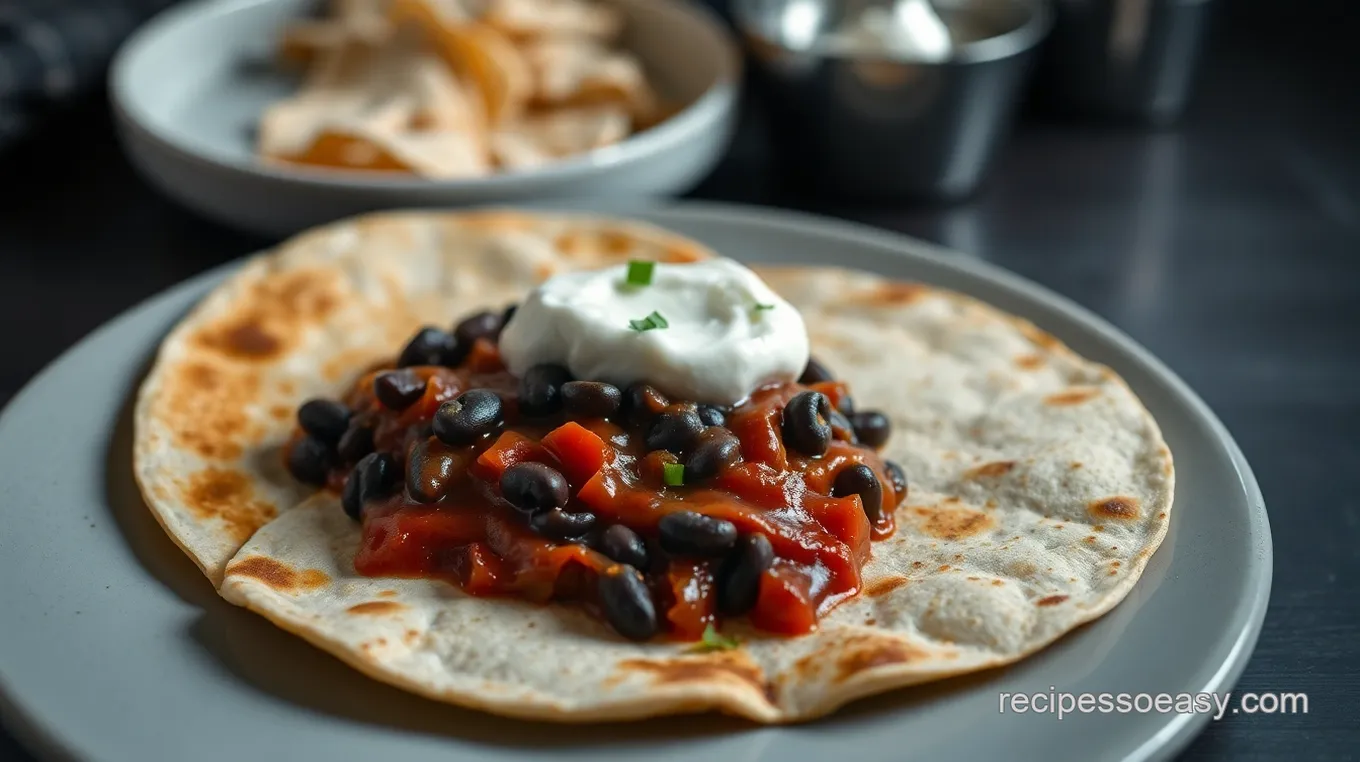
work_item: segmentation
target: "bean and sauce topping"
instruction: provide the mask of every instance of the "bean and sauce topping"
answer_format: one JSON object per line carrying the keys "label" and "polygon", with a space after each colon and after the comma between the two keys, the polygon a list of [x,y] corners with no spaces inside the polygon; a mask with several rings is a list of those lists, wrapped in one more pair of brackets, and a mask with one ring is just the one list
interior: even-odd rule
{"label": "bean and sauce topping", "polygon": [[720,618],[746,616],[759,629],[787,634],[808,633],[827,610],[858,592],[871,541],[893,532],[893,511],[908,491],[903,469],[875,453],[890,439],[891,423],[882,413],[856,409],[844,384],[813,359],[798,383],[767,384],[731,408],[670,399],[646,383],[617,387],[606,379],[575,379],[560,365],[537,365],[516,379],[503,368],[496,342],[514,307],[470,316],[449,330],[426,326],[411,339],[391,365],[366,374],[343,400],[310,400],[298,409],[298,428],[284,454],[287,467],[297,480],[337,491],[346,514],[363,525],[363,542],[354,564],[361,575],[443,577],[474,595],[511,595],[535,601],[576,600],[629,639],[644,640],[659,635],[693,641]]}

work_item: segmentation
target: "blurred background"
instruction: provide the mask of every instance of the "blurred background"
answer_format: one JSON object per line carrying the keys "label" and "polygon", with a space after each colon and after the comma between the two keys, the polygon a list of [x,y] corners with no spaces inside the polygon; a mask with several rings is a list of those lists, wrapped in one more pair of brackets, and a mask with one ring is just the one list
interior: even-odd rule
{"label": "blurred background", "polygon": [[[748,35],[747,86],[735,139],[718,166],[686,197],[774,206],[835,216],[907,233],[1004,266],[1093,309],[1152,350],[1202,394],[1237,437],[1270,500],[1277,562],[1274,594],[1260,645],[1238,689],[1310,691],[1315,699],[1310,715],[1259,717],[1212,724],[1187,752],[1188,759],[1352,759],[1360,739],[1354,716],[1360,694],[1359,519],[1354,489],[1343,483],[1360,454],[1360,361],[1352,327],[1360,321],[1360,3],[1351,0],[1058,0],[1034,5],[1053,15],[1048,33],[994,54],[995,62],[1025,53],[1024,67],[993,72],[910,72],[954,94],[916,111],[900,101],[896,127],[918,149],[875,162],[863,147],[893,137],[856,131],[857,110],[877,107],[815,80],[836,73],[787,65]],[[0,324],[10,327],[0,368],[0,404],[61,350],[126,307],[198,272],[267,246],[274,240],[207,222],[154,191],[131,167],[114,136],[103,70],[119,41],[167,0],[0,0]],[[788,3],[708,0],[725,20],[782,18]],[[0,755],[19,754],[0,733]],[[930,161],[963,156],[957,166]]]}

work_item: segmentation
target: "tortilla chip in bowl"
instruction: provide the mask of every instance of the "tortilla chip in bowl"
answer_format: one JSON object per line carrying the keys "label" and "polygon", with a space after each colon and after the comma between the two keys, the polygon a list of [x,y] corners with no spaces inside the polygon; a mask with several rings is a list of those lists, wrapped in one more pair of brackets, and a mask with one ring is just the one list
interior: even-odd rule
{"label": "tortilla chip in bowl", "polygon": [[268,235],[281,235],[357,213],[395,207],[442,207],[570,197],[645,197],[680,193],[698,183],[719,160],[733,133],[741,61],[731,37],[711,11],[682,0],[389,0],[347,0],[329,4],[322,18],[308,18],[304,0],[210,0],[173,8],[143,27],[120,52],[111,71],[112,93],[120,137],[134,164],[154,185],[189,208],[222,223]]}

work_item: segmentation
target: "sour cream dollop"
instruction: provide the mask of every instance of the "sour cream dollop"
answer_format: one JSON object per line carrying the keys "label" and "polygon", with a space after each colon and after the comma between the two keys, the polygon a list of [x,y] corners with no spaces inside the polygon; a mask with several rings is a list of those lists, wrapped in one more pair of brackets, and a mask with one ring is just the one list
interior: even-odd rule
{"label": "sour cream dollop", "polygon": [[[738,402],[764,383],[796,380],[809,360],[809,341],[800,313],[766,285],[753,271],[729,259],[713,259],[683,264],[656,263],[649,285],[632,285],[627,282],[628,265],[557,275],[533,290],[516,311],[500,336],[500,353],[509,370],[518,376],[534,365],[549,363],[564,365],[576,379],[606,381],[621,386],[646,381],[672,398],[725,405]],[[663,317],[665,327],[646,327],[653,312]]]}

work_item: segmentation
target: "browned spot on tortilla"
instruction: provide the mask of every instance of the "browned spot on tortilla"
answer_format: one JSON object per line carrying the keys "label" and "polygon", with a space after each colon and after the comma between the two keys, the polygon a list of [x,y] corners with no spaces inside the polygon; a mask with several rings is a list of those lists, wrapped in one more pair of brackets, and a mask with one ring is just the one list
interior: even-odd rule
{"label": "browned spot on tortilla", "polygon": [[1121,566],[1121,562],[1117,560],[1116,561],[1112,561],[1111,566],[1115,568]]}
{"label": "browned spot on tortilla", "polygon": [[1139,501],[1133,497],[1115,496],[1094,501],[1088,505],[1088,511],[1096,517],[1120,520],[1132,520],[1137,518],[1139,514]]}
{"label": "browned spot on tortilla", "polygon": [[678,262],[694,262],[709,257],[693,243],[685,242],[683,243],[672,243],[666,247],[663,261]]}
{"label": "browned spot on tortilla", "polygon": [[923,567],[924,563],[920,561],[916,561],[912,563],[912,567],[918,569]]}
{"label": "browned spot on tortilla", "polygon": [[403,641],[408,645],[414,644],[420,637],[419,631],[413,629],[409,629],[404,632]]}
{"label": "browned spot on tortilla", "polygon": [[922,650],[894,640],[865,635],[851,637],[837,645],[834,650],[838,653],[836,661],[837,681],[845,681],[860,672],[877,667],[895,664],[905,664],[925,658],[928,654]]}
{"label": "browned spot on tortilla", "polygon": [[1052,595],[1039,599],[1036,603],[1037,606],[1045,607],[1059,604],[1067,600],[1069,596],[1065,595]]}
{"label": "browned spot on tortilla", "polygon": [[152,417],[167,427],[178,445],[209,459],[233,460],[240,457],[245,445],[260,435],[260,428],[249,421],[244,411],[259,395],[260,380],[257,374],[237,368],[221,367],[201,362],[190,362],[167,369],[162,391],[153,402]]}
{"label": "browned spot on tortilla", "polygon": [[275,405],[270,408],[270,415],[277,420],[283,421],[292,417],[293,413],[293,409],[285,405]]}
{"label": "browned spot on tortilla", "polygon": [[1014,461],[995,461],[975,467],[965,472],[965,478],[993,477],[999,477],[1011,471],[1016,465]]}
{"label": "browned spot on tortilla", "polygon": [[1044,331],[1029,323],[1021,322],[1019,326],[1022,334],[1028,339],[1040,347],[1050,350],[1062,346],[1061,341]]}
{"label": "browned spot on tortilla", "polygon": [[1044,365],[1044,359],[1041,355],[1035,354],[1026,354],[1015,358],[1015,364],[1023,370],[1036,370],[1040,368]]}
{"label": "browned spot on tortilla", "polygon": [[290,396],[296,393],[296,385],[291,381],[285,380],[279,382],[278,387],[279,390],[282,394]]}
{"label": "browned spot on tortilla", "polygon": [[299,579],[299,587],[306,589],[312,589],[323,586],[330,581],[330,577],[324,572],[318,569],[306,569],[301,572]]}
{"label": "browned spot on tortilla", "polygon": [[998,579],[994,579],[991,584],[994,586],[1002,586],[1005,584],[1003,580]]}
{"label": "browned spot on tortilla", "polygon": [[717,682],[738,683],[751,688],[770,699],[773,686],[768,683],[762,670],[746,654],[739,652],[726,652],[661,660],[631,659],[620,662],[619,669],[651,673],[656,684],[673,684],[694,682],[705,683]]}
{"label": "browned spot on tortilla", "polygon": [[256,497],[250,479],[241,472],[211,467],[190,475],[187,484],[181,488],[181,496],[186,506],[198,517],[204,519],[216,519],[221,520],[232,538],[243,542],[277,514],[274,506]]}
{"label": "browned spot on tortilla", "polygon": [[1080,462],[1074,461],[1069,464],[1070,468],[1074,470],[1082,468],[1084,465]]}
{"label": "browned spot on tortilla", "polygon": [[359,615],[378,615],[395,612],[406,608],[403,604],[392,601],[371,601],[353,605],[347,609],[347,613]]}
{"label": "browned spot on tortilla", "polygon": [[1093,398],[1099,394],[1099,390],[1091,387],[1075,387],[1070,389],[1050,395],[1044,399],[1045,404],[1053,406],[1068,406],[1080,404]]}
{"label": "browned spot on tortilla", "polygon": [[1022,578],[1031,576],[1036,573],[1037,569],[1031,562],[1021,560],[1009,564],[1007,570],[1011,575]]}
{"label": "browned spot on tortilla", "polygon": [[1117,576],[1118,572],[1115,570],[1111,570],[1108,576]]}
{"label": "browned spot on tortilla", "polygon": [[1090,535],[1084,538],[1084,542],[1089,543],[1094,543],[1096,539],[1095,535]]}
{"label": "browned spot on tortilla", "polygon": [[872,626],[876,624],[877,622],[876,618],[870,617],[865,620],[865,625]]}
{"label": "browned spot on tortilla", "polygon": [[1096,524],[1098,525],[1093,525],[1092,530],[1095,532],[1103,532],[1105,529],[1104,525],[1100,524]]}
{"label": "browned spot on tortilla", "polygon": [[394,597],[397,595],[397,591],[389,589],[378,592],[378,597]]}
{"label": "browned spot on tortilla", "polygon": [[1157,517],[1159,519],[1165,519],[1167,515],[1165,512],[1160,512]]}
{"label": "browned spot on tortilla", "polygon": [[955,503],[962,502],[960,497],[955,496],[947,496],[941,501],[944,503]]}
{"label": "browned spot on tortilla", "polygon": [[307,588],[323,585],[329,580],[329,576],[317,569],[310,569],[299,572],[290,566],[270,557],[255,555],[231,564],[225,572],[229,575],[250,577],[278,590],[291,590],[298,587]]}
{"label": "browned spot on tortilla", "polygon": [[151,492],[152,496],[160,500],[164,500],[169,499],[169,492],[163,484],[157,483],[151,487]]}
{"label": "browned spot on tortilla", "polygon": [[876,597],[884,595],[906,584],[909,580],[905,577],[899,576],[893,576],[879,579],[867,585],[865,589],[865,595]]}
{"label": "browned spot on tortilla", "polygon": [[949,540],[955,540],[978,534],[991,526],[994,522],[990,515],[962,507],[918,508],[914,512],[921,518],[920,527],[922,531],[931,536]]}
{"label": "browned spot on tortilla", "polygon": [[984,508],[991,509],[995,509],[998,505],[997,501],[992,498],[988,498],[984,504]]}
{"label": "browned spot on tortilla", "polygon": [[947,563],[938,567],[938,571],[943,572],[948,571],[952,568]]}
{"label": "browned spot on tortilla", "polygon": [[233,305],[232,312],[221,321],[204,326],[195,337],[199,345],[233,359],[248,361],[268,360],[281,354],[311,326],[321,323],[340,302],[336,280],[340,277],[336,272],[318,268],[271,274],[248,285]]}
{"label": "browned spot on tortilla", "polygon": [[980,581],[980,578],[975,576],[970,576],[966,578],[969,581]]}
{"label": "browned spot on tortilla", "polygon": [[912,303],[929,293],[926,287],[918,283],[898,282],[889,282],[879,286],[870,294],[861,300],[869,304],[882,305],[900,305]]}

